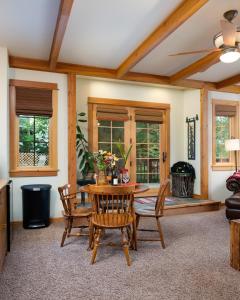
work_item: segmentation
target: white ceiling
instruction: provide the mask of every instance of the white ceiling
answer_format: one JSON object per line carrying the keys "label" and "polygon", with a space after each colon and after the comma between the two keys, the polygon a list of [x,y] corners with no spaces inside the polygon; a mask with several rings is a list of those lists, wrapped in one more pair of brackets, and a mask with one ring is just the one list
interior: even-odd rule
{"label": "white ceiling", "polygon": [[[74,2],[60,53],[59,61],[99,67],[117,68],[128,55],[177,7],[182,0],[78,0]],[[0,0],[0,46],[7,46],[11,55],[25,57],[41,59],[48,59],[50,52],[59,6],[60,0]],[[204,48],[213,47],[213,35],[220,31],[220,20],[225,11],[231,9],[238,9],[240,15],[240,0],[210,0],[203,7],[133,68],[132,71],[152,74],[171,75],[195,61],[204,55],[193,55],[174,57],[170,57],[169,54],[182,51],[198,50]],[[232,64],[226,64],[220,63],[213,66],[204,72],[195,74],[190,78],[208,81],[219,81],[239,73],[240,67],[240,61]],[[240,16],[237,23],[240,24]]]}
{"label": "white ceiling", "polygon": [[60,60],[65,62],[111,68],[117,68],[120,64],[138,44],[152,32],[182,0],[171,0],[167,1],[159,0],[89,0],[79,0],[74,2],[71,14],[61,50],[60,55]]}
{"label": "white ceiling", "polygon": [[48,59],[50,50],[57,17],[60,0],[0,0],[0,45],[8,48],[11,55],[24,57],[44,59]]}
{"label": "white ceiling", "polygon": [[224,63],[220,62],[212,66],[207,70],[206,71],[201,73],[197,73],[190,77],[190,79],[202,80],[206,81],[215,82],[223,80],[226,78],[233,76],[240,73],[240,63],[238,60],[237,62],[229,64]]}
{"label": "white ceiling", "polygon": [[[213,48],[213,36],[221,30],[220,25],[220,20],[224,12],[230,9],[238,9],[240,14],[240,0],[211,0],[206,4],[196,13],[174,32],[162,43],[156,48],[138,64],[133,69],[133,71],[163,75],[171,75],[195,61],[206,54],[198,55],[190,55],[174,57],[167,56],[170,54],[185,51],[198,50],[200,49]],[[228,76],[229,72],[225,74],[226,69],[230,70],[232,68],[234,73],[235,71],[233,63],[226,68],[221,68],[222,77]],[[240,24],[240,17],[238,17],[238,24]],[[211,78],[214,82],[214,77]],[[240,61],[239,66],[240,68]]]}

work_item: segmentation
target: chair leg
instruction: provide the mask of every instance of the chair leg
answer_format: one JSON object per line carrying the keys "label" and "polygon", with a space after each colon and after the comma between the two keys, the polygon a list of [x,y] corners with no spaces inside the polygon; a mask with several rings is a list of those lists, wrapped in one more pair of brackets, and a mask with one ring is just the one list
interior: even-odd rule
{"label": "chair leg", "polygon": [[132,239],[132,233],[131,226],[128,226],[127,229],[127,233],[128,239],[131,245]]}
{"label": "chair leg", "polygon": [[63,247],[65,241],[68,231],[68,220],[66,224],[65,222],[65,228],[63,234],[61,243],[61,247]]}
{"label": "chair leg", "polygon": [[122,244],[124,253],[127,261],[127,265],[130,266],[131,266],[131,260],[129,254],[129,242],[126,238],[126,236],[124,230],[125,229],[121,229],[122,237]]}
{"label": "chair leg", "polygon": [[94,264],[96,260],[97,251],[99,246],[101,231],[102,230],[98,229],[96,230],[96,234],[94,238],[94,246],[92,254],[91,264]]}
{"label": "chair leg", "polygon": [[93,249],[94,235],[94,229],[93,224],[90,223],[89,228],[89,246],[88,250],[89,250]]}
{"label": "chair leg", "polygon": [[137,251],[137,230],[136,223],[136,219],[135,217],[132,225],[133,227],[132,240],[131,247],[135,250]]}
{"label": "chair leg", "polygon": [[68,235],[67,236],[69,237],[72,229],[73,219],[71,218],[69,219],[68,228]]}
{"label": "chair leg", "polygon": [[165,246],[163,233],[160,222],[158,217],[156,217],[156,220],[159,233],[160,239],[163,249],[165,249]]}

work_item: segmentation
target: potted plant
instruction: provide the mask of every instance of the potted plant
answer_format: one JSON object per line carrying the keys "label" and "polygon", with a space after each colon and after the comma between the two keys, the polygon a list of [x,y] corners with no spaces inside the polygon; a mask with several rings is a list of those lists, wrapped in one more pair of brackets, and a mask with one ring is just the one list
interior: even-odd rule
{"label": "potted plant", "polygon": [[121,180],[123,183],[127,183],[130,181],[129,172],[128,174],[128,169],[126,169],[126,164],[130,154],[132,148],[132,144],[126,152],[124,145],[120,143],[117,143],[117,147],[120,154],[123,160],[123,169],[122,167],[120,171],[121,173]]}
{"label": "potted plant", "polygon": [[86,117],[86,113],[82,112],[78,113],[77,114],[77,122],[76,131],[77,129],[76,138],[76,142],[77,154],[79,162],[79,170],[82,176],[81,180],[83,181],[85,180],[86,181],[93,180],[94,166],[94,160],[92,152],[89,151],[88,147],[88,143],[84,136],[84,135],[80,126],[81,123],[86,123],[87,121],[85,117]]}

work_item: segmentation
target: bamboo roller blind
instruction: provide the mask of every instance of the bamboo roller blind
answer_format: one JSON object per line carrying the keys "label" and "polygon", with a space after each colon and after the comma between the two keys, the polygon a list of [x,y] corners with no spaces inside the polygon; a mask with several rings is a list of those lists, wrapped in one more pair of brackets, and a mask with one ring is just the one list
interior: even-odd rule
{"label": "bamboo roller blind", "polygon": [[52,90],[40,89],[34,88],[16,87],[16,115],[22,115],[41,116],[45,116],[52,117],[53,110],[52,103]]}
{"label": "bamboo roller blind", "polygon": [[[123,121],[127,121],[129,120],[128,109],[123,107],[112,106],[108,105],[97,105],[96,113],[97,119],[98,121],[102,120]],[[163,113],[161,110],[157,109],[156,110],[150,109],[136,109],[135,112],[135,121],[143,121],[145,122],[162,124],[164,119],[163,118]]]}
{"label": "bamboo roller blind", "polygon": [[143,109],[136,109],[135,114],[135,121],[145,121],[145,122],[162,124],[163,122],[163,113],[161,110],[155,109],[157,110]]}
{"label": "bamboo roller blind", "polygon": [[97,108],[97,120],[101,121],[102,120],[122,121],[126,121],[129,120],[128,114],[128,110],[122,107],[118,107],[105,105],[98,105]]}
{"label": "bamboo roller blind", "polygon": [[215,112],[216,116],[225,116],[232,117],[236,115],[236,106],[230,105],[216,105],[215,108]]}

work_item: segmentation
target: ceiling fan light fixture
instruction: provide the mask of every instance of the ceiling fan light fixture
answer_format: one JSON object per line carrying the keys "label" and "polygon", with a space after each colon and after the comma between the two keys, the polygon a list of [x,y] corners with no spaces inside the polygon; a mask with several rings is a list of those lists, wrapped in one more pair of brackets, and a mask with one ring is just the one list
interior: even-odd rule
{"label": "ceiling fan light fixture", "polygon": [[223,49],[222,55],[221,53],[220,60],[224,63],[232,63],[237,61],[240,57],[240,52],[238,52],[238,49],[234,48],[229,48],[224,50]]}

